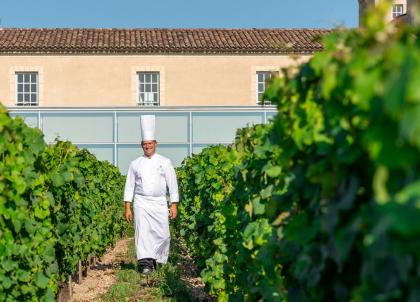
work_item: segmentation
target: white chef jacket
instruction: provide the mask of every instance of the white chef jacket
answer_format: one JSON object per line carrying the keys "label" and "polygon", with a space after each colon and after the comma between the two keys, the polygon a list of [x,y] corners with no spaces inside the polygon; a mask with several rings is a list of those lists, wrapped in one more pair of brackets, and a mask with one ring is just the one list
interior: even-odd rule
{"label": "white chef jacket", "polygon": [[175,171],[170,160],[156,153],[150,158],[142,156],[131,162],[127,175],[124,193],[124,201],[131,203],[134,197],[133,209],[134,213],[135,240],[137,259],[148,258],[156,259],[160,263],[166,263],[168,257],[170,240],[168,210],[166,199],[166,193],[168,188],[171,203],[175,203],[179,202],[178,188]]}

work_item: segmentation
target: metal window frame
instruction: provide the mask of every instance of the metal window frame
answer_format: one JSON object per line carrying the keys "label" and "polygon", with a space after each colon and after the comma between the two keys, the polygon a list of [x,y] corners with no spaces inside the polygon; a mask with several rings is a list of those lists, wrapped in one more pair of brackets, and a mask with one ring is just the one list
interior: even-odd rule
{"label": "metal window frame", "polygon": [[[260,113],[262,118],[262,123],[269,123],[268,114],[277,112],[277,108],[271,104],[266,106],[214,106],[210,107],[204,106],[187,106],[171,107],[167,106],[153,107],[65,107],[61,108],[57,107],[35,107],[21,106],[7,107],[10,113],[19,115],[19,113],[26,114],[32,114],[37,117],[37,126],[42,132],[44,129],[44,118],[51,113],[61,113],[65,114],[72,113],[78,113],[81,115],[94,113],[95,114],[109,114],[112,120],[113,125],[112,129],[113,133],[112,137],[112,141],[95,142],[77,141],[73,141],[73,144],[78,145],[103,146],[111,146],[113,153],[112,164],[118,166],[118,156],[119,146],[137,145],[139,142],[119,141],[118,134],[118,116],[128,113],[144,114],[149,112],[154,114],[163,113],[183,113],[187,117],[188,129],[187,141],[177,141],[160,143],[163,145],[186,145],[188,152],[188,156],[192,156],[194,148],[200,145],[211,145],[216,143],[212,142],[196,141],[193,136],[194,128],[194,118],[197,114],[204,113],[210,113],[214,114],[221,113]],[[219,144],[229,144],[233,141],[220,141]]]}
{"label": "metal window frame", "polygon": [[[158,71],[138,71],[137,74],[138,80],[137,91],[138,89],[137,98],[137,105],[141,106],[148,107],[160,106],[160,72]],[[148,84],[151,85],[151,90],[153,90],[152,87],[153,84],[157,84],[157,90],[156,92],[152,91],[150,92],[157,95],[157,102],[147,102],[141,101],[141,97],[142,93],[144,95],[145,91],[141,92],[140,88],[142,84],[144,86]],[[148,75],[147,74],[151,75],[150,80],[151,81],[147,83],[145,79],[143,83],[142,81],[142,76]],[[157,75],[157,82],[155,82],[151,79],[153,75]]]}
{"label": "metal window frame", "polygon": [[[266,89],[267,80],[271,79],[273,73],[274,72],[265,70],[267,71],[260,70],[262,71],[256,71],[256,103],[258,106],[271,105],[271,103],[260,99],[260,93],[263,94]],[[260,82],[258,78],[259,74],[262,74],[263,76],[263,82]],[[263,90],[262,92],[258,90],[259,84],[262,84],[263,86]]]}
{"label": "metal window frame", "polygon": [[[15,74],[15,83],[16,83],[15,87],[16,89],[15,94],[16,106],[22,107],[29,106],[38,106],[39,104],[39,73],[36,71],[16,71]],[[23,85],[23,92],[19,93],[18,88],[19,83]],[[31,88],[32,83],[36,85],[36,93],[32,92],[32,86]],[[22,82],[18,82],[18,78],[19,74],[23,76]],[[18,99],[19,94],[23,95],[23,99],[20,103]],[[29,75],[29,82],[25,82],[25,75]],[[36,100],[34,103],[32,100],[32,95],[36,94]],[[25,102],[25,95],[29,95],[29,102]],[[29,85],[29,91],[25,91],[25,84]],[[35,75],[35,82],[32,82],[31,75]]]}
{"label": "metal window frame", "polygon": [[392,17],[395,18],[404,14],[404,4],[394,4],[392,8]]}

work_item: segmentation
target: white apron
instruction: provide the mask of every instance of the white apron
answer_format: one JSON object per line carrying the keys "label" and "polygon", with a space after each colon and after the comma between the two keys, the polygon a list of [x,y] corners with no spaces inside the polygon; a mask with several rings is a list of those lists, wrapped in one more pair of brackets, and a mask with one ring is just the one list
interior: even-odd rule
{"label": "white apron", "polygon": [[133,207],[134,211],[135,242],[137,259],[148,258],[153,258],[159,263],[166,263],[168,258],[170,243],[169,220],[166,196],[158,197],[135,195]]}

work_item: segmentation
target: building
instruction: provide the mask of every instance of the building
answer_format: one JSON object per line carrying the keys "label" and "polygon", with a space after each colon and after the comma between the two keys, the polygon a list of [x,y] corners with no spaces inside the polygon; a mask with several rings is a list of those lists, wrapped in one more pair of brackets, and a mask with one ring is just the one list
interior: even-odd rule
{"label": "building", "polygon": [[[392,4],[390,9],[386,17],[386,22],[390,22],[394,20],[402,19],[409,24],[413,23],[413,14],[412,14],[414,7],[414,0],[392,0]],[[361,25],[362,16],[369,7],[373,5],[377,5],[384,0],[359,0],[359,24]]]}
{"label": "building", "polygon": [[171,158],[178,166],[184,158],[211,144],[228,144],[232,142],[237,128],[252,124],[267,122],[276,112],[275,106],[268,106],[261,98],[266,86],[266,80],[285,67],[307,61],[313,53],[322,50],[322,44],[317,39],[330,31],[317,29],[30,29],[4,28],[0,31],[0,102],[7,106],[11,114],[23,117],[27,123],[42,130],[48,143],[57,138],[69,140],[80,147],[89,149],[101,159],[108,160],[125,172],[130,161],[139,155],[139,115],[147,112],[156,114],[159,152]]}
{"label": "building", "polygon": [[316,39],[330,31],[311,29],[111,29],[25,29],[3,28],[0,32],[0,101],[7,106],[71,107],[144,106],[253,106],[260,102],[259,98],[264,90],[267,77],[285,67],[307,60],[314,52],[322,50],[322,45]]}

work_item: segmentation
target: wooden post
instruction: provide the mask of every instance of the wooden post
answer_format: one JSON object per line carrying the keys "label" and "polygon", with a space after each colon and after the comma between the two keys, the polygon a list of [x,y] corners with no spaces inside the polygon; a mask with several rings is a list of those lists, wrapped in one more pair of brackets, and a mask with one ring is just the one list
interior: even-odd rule
{"label": "wooden post", "polygon": [[85,268],[83,270],[83,277],[87,277],[90,270],[90,255],[88,255],[86,260],[85,263]]}
{"label": "wooden post", "polygon": [[73,292],[72,283],[72,279],[71,274],[68,279],[68,285],[69,297],[69,301],[72,301],[73,299]]}
{"label": "wooden post", "polygon": [[87,274],[89,273],[91,268],[92,262],[91,256],[89,255],[88,254],[87,261]]}
{"label": "wooden post", "polygon": [[81,260],[79,260],[77,266],[77,282],[79,285],[82,281],[82,264]]}
{"label": "wooden post", "polygon": [[72,279],[70,275],[69,278],[67,282],[63,282],[59,284],[59,290],[57,300],[59,302],[68,302],[72,301]]}

